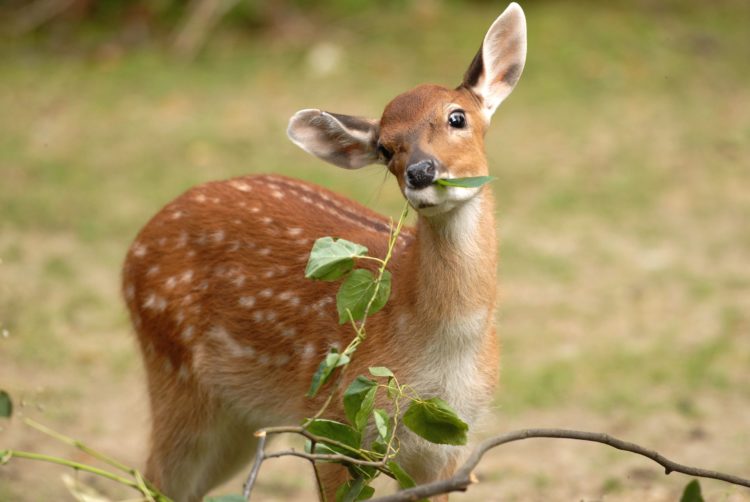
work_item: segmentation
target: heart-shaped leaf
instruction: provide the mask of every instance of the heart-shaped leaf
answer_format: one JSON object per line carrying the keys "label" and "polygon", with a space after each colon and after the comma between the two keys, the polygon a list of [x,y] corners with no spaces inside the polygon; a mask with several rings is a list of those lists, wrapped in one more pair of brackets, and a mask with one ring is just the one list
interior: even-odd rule
{"label": "heart-shaped leaf", "polygon": [[335,240],[330,237],[324,237],[316,240],[312,249],[310,255],[305,272],[305,277],[313,279],[329,281],[336,280],[351,270],[354,264],[354,258],[365,255],[369,249],[358,244],[342,239]]}
{"label": "heart-shaped leaf", "polygon": [[[355,269],[347,278],[341,286],[337,294],[336,299],[340,325],[349,321],[348,309],[354,320],[360,320],[364,318],[366,308],[375,291],[375,276],[367,269]],[[389,297],[391,288],[391,273],[385,270],[381,282],[368,314],[373,314],[380,310],[386,303]]]}
{"label": "heart-shaped leaf", "polygon": [[413,401],[403,416],[403,423],[415,433],[431,442],[441,444],[462,445],[467,443],[467,437],[468,425],[460,419],[454,410],[442,399],[436,397],[423,401]]}

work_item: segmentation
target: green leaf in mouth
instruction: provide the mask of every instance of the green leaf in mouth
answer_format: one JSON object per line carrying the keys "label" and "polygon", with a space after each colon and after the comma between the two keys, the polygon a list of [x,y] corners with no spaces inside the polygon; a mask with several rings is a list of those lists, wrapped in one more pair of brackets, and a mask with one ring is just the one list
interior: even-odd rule
{"label": "green leaf in mouth", "polygon": [[445,179],[437,179],[435,183],[442,186],[451,187],[474,188],[480,187],[496,179],[494,176],[478,176],[476,177],[455,178]]}

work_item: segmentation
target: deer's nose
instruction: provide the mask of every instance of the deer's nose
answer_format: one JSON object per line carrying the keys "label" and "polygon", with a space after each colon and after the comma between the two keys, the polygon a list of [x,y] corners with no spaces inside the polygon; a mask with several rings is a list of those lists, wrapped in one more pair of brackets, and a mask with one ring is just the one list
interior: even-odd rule
{"label": "deer's nose", "polygon": [[432,159],[426,159],[414,163],[408,166],[406,170],[406,183],[409,188],[414,189],[421,189],[428,186],[434,182],[436,174],[436,162]]}

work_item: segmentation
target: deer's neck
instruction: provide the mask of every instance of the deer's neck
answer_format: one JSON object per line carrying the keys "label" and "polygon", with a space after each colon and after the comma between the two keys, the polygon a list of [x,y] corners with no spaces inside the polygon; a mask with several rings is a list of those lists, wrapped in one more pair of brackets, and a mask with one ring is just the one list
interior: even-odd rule
{"label": "deer's neck", "polygon": [[443,322],[490,315],[495,305],[497,249],[494,214],[494,203],[491,191],[486,188],[480,194],[449,213],[430,218],[419,217],[417,225],[417,238],[410,272],[416,289],[413,293],[415,311],[424,321]]}
{"label": "deer's neck", "polygon": [[496,270],[497,250],[493,201],[490,189],[484,189],[483,193],[451,212],[437,219],[420,217],[417,226],[417,238],[411,249],[401,277],[394,278],[394,284],[407,283],[399,303],[407,307],[395,316],[396,324],[393,330],[399,352],[409,354],[407,379],[424,397],[439,396],[451,404],[465,421],[472,424],[491,397],[497,375],[497,347],[493,329],[496,292]]}

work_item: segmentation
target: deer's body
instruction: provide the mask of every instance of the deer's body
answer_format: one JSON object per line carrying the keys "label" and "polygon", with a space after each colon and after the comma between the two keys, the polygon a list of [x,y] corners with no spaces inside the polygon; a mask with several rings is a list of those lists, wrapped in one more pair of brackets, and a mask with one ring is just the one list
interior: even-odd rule
{"label": "deer's body", "polygon": [[[122,286],[144,356],[152,410],[151,450],[146,475],[176,501],[197,500],[250,459],[253,450],[252,431],[265,426],[297,423],[318,409],[326,393],[312,400],[304,397],[315,369],[331,347],[343,347],[354,337],[350,325],[339,325],[334,298],[339,284],[306,280],[303,275],[311,246],[317,238],[329,235],[365,245],[372,256],[385,256],[389,221],[354,202],[314,185],[279,176],[251,176],[197,186],[164,207],[139,234],[127,255]],[[368,320],[366,340],[358,349],[347,372],[351,376],[367,372],[367,366],[386,365],[424,397],[441,396],[472,426],[491,398],[497,378],[497,346],[493,319],[496,291],[496,241],[492,194],[489,188],[437,188],[433,180],[487,174],[482,138],[498,100],[485,89],[498,84],[507,96],[518,78],[525,54],[525,30],[521,10],[515,6],[499,17],[484,40],[487,45],[498,24],[504,40],[516,36],[508,63],[474,61],[458,90],[423,85],[392,100],[379,122],[306,109],[293,117],[288,131],[292,140],[306,150],[337,165],[352,168],[379,161],[386,163],[418,215],[416,227],[400,234],[390,266],[393,288],[387,306]],[[405,430],[398,459],[419,483],[452,474],[460,449],[430,444]],[[324,479],[325,491],[331,495],[347,473],[328,463]],[[343,418],[340,398],[334,398],[330,413]],[[443,130],[444,117],[450,114],[450,128]],[[494,52],[484,49],[484,57],[499,58]]]}

